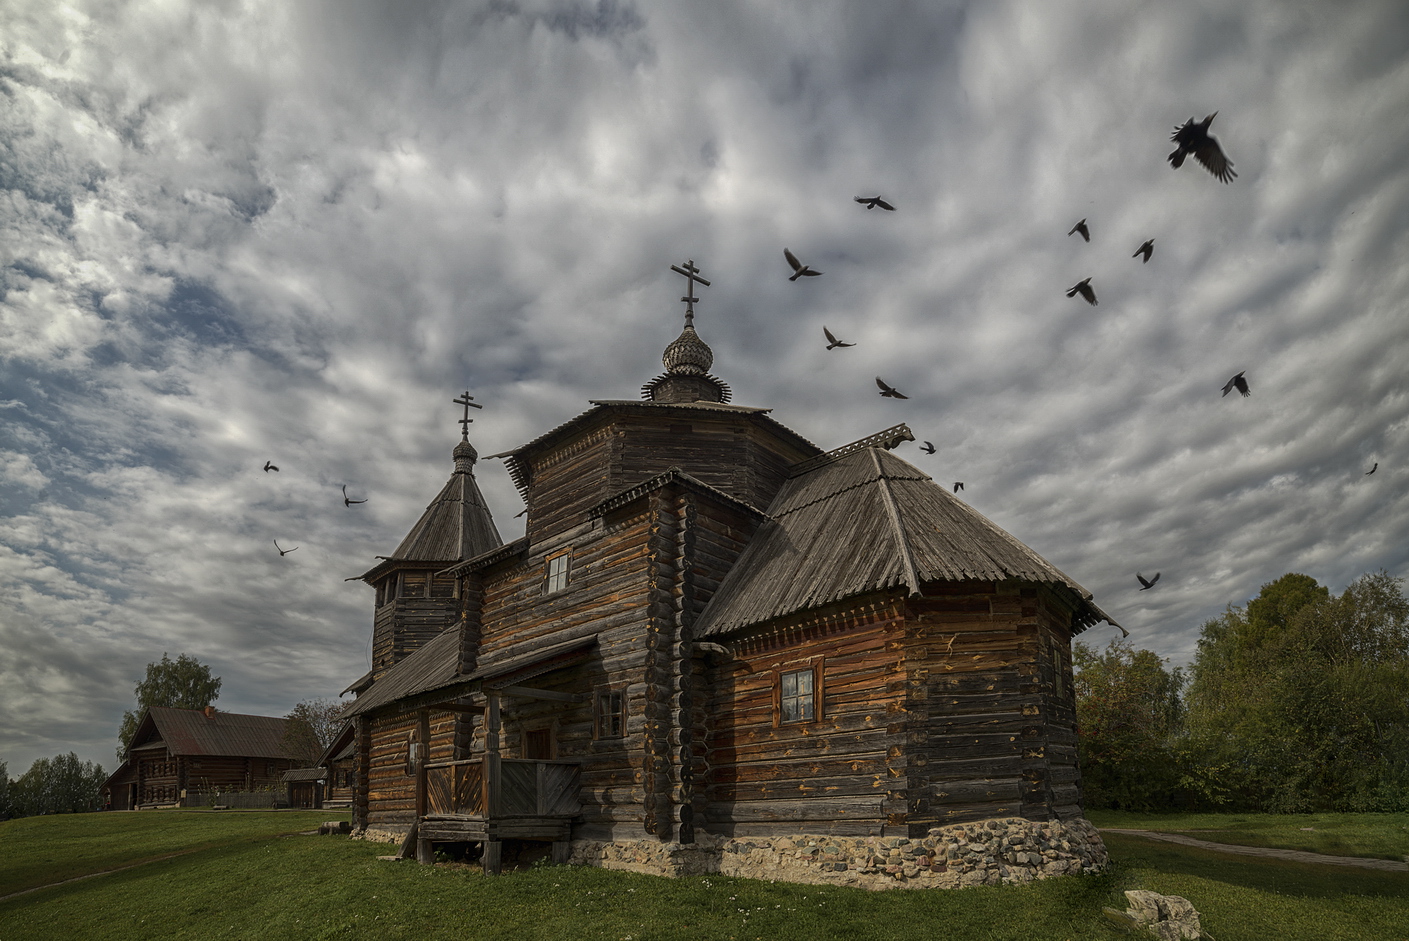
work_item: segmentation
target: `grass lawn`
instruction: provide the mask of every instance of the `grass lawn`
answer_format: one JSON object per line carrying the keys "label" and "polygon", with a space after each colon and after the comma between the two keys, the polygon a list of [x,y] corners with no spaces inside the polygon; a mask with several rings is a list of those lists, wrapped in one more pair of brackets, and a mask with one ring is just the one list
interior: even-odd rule
{"label": "grass lawn", "polygon": [[1092,810],[1086,816],[1098,827],[1141,829],[1182,834],[1215,842],[1308,851],[1334,855],[1404,860],[1409,854],[1409,814],[1351,814],[1329,813],[1288,815],[1266,814],[1144,814]]}
{"label": "grass lawn", "polygon": [[129,813],[69,814],[17,819],[0,823],[0,898],[15,892],[174,853],[315,828],[325,820],[350,819],[348,811],[242,811],[173,810]]}
{"label": "grass lawn", "polygon": [[[253,837],[247,834],[195,853],[32,893],[0,904],[0,939],[288,939],[566,939],[570,941],[674,939],[936,939],[1050,941],[1132,938],[1104,921],[1102,905],[1124,908],[1123,889],[1142,888],[1189,897],[1203,914],[1205,928],[1219,940],[1409,941],[1409,876],[1233,857],[1115,835],[1108,841],[1117,864],[1101,876],[1056,878],[1032,886],[878,893],[707,876],[674,880],[578,867],[542,867],[487,878],[470,867],[377,861],[392,848],[336,836]],[[159,814],[114,815],[145,823]],[[132,843],[144,843],[141,832],[131,831]],[[0,841],[9,836],[8,824],[0,826]]]}

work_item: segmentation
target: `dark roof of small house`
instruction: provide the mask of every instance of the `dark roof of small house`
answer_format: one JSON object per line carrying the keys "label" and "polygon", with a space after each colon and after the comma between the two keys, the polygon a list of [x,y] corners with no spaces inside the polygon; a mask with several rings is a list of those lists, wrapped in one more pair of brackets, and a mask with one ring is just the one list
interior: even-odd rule
{"label": "dark roof of small house", "polygon": [[109,789],[117,784],[136,779],[136,765],[130,760],[123,760],[117,768],[104,782],[100,789]]}
{"label": "dark roof of small house", "polygon": [[821,449],[795,432],[767,415],[772,409],[702,401],[687,403],[670,403],[630,400],[589,400],[593,407],[531,441],[514,449],[489,456],[504,459],[506,468],[519,491],[526,494],[529,483],[529,468],[525,461],[528,456],[569,437],[614,414],[665,410],[680,415],[688,413],[705,413],[711,415],[732,414],[750,417],[764,425],[781,438],[788,440],[803,451],[821,454]]}
{"label": "dark roof of small house", "polygon": [[324,780],[327,775],[326,769],[320,767],[310,768],[291,769],[285,772],[282,778],[282,783],[289,783]]}
{"label": "dark roof of small house", "polygon": [[203,711],[163,707],[151,707],[139,723],[132,750],[148,745],[148,737],[143,736],[144,728],[149,722],[173,756],[228,756],[266,758],[288,757],[282,745],[286,720],[281,717],[258,716],[215,711],[209,718]]}
{"label": "dark roof of small house", "polygon": [[1074,633],[1109,617],[1095,605],[1089,592],[911,464],[883,449],[866,448],[838,456],[788,480],[767,511],[770,520],[762,524],[697,621],[696,637],[716,636],[872,591],[902,587],[915,594],[924,582],[1021,580],[1058,586],[1075,597]]}
{"label": "dark roof of small house", "polygon": [[596,644],[595,634],[541,647],[518,645],[481,661],[469,674],[458,674],[459,644],[459,629],[451,626],[388,670],[372,689],[348,705],[342,716],[346,719],[398,701],[458,685],[491,680],[512,673],[525,678],[536,673],[531,667],[555,668],[561,658],[587,649]]}
{"label": "dark roof of small house", "polygon": [[372,580],[401,562],[438,563],[445,566],[482,554],[501,545],[502,541],[473,473],[475,453],[468,441],[462,441],[455,449],[455,470],[445,485],[393,553],[359,578]]}

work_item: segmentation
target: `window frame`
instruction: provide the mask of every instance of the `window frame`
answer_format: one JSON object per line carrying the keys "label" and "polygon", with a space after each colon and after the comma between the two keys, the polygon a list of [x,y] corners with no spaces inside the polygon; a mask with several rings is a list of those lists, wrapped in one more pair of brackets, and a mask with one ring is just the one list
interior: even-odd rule
{"label": "window frame", "polygon": [[[570,586],[572,569],[571,560],[572,553],[570,548],[545,557],[544,564],[544,594],[557,594],[566,590]],[[555,572],[555,563],[561,563],[561,572]]]}
{"label": "window frame", "polygon": [[[624,689],[620,688],[598,689],[594,697],[593,720],[593,741],[618,741],[626,737],[627,696]],[[610,725],[617,726],[614,734],[610,729]]]}
{"label": "window frame", "polygon": [[[823,672],[824,660],[819,658],[788,670],[781,666],[774,669],[773,696],[773,726],[777,728],[785,726],[798,726],[818,722],[823,716]],[[785,698],[802,701],[808,694],[785,697],[783,692],[785,677],[802,675],[809,674],[811,685],[810,699],[811,715],[806,715],[796,718],[784,718]]]}

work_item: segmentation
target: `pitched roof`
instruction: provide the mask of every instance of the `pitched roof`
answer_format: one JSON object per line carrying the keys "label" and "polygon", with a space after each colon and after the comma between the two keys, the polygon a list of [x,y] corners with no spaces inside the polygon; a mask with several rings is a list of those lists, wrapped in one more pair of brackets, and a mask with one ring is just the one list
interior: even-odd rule
{"label": "pitched roof", "polygon": [[568,658],[581,653],[596,644],[596,634],[591,634],[548,646],[525,650],[522,644],[508,649],[499,655],[482,661],[468,674],[458,674],[459,629],[451,626],[391,668],[375,686],[348,705],[343,714],[344,719],[402,700],[443,689],[496,679],[510,674],[523,679],[567,664]]}
{"label": "pitched roof", "polygon": [[1091,594],[1004,530],[935,483],[919,469],[887,451],[872,447],[844,454],[789,479],[767,510],[771,520],[760,527],[696,623],[696,637],[717,635],[875,590],[903,587],[916,594],[924,582],[1016,579],[1058,586],[1075,596],[1074,632],[1110,618],[1092,603]]}
{"label": "pitched roof", "polygon": [[283,717],[258,716],[215,711],[208,718],[203,711],[151,706],[139,724],[131,748],[135,750],[147,744],[153,736],[142,734],[148,721],[172,755],[189,756],[227,756],[269,758],[288,757],[282,745],[286,721]]}
{"label": "pitched roof", "polygon": [[477,455],[468,441],[463,440],[454,449],[455,469],[448,481],[393,553],[360,577],[364,579],[375,578],[398,562],[433,562],[449,564],[474,557],[498,547],[502,541],[473,473],[473,466]]}

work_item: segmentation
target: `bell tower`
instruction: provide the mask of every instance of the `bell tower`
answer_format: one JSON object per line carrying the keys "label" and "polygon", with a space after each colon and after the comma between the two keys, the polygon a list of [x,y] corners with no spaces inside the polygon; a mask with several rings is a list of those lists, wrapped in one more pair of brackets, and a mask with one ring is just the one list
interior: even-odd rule
{"label": "bell tower", "polygon": [[481,408],[467,392],[453,401],[464,408],[461,441],[453,448],[454,471],[445,485],[391,555],[359,577],[376,590],[372,660],[372,680],[379,679],[389,668],[458,621],[457,579],[436,574],[453,565],[498,547],[503,543],[473,474],[478,453],[468,440],[469,408]]}

